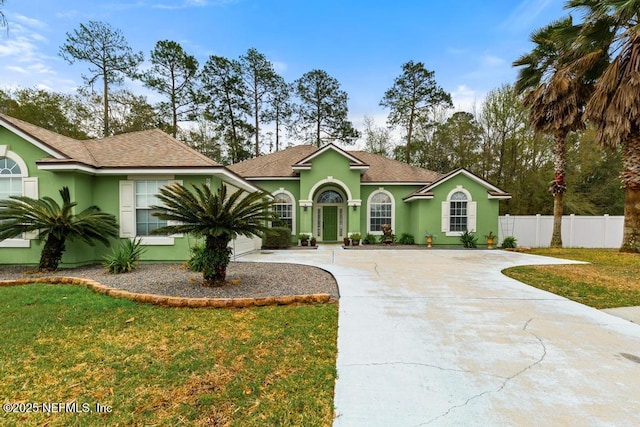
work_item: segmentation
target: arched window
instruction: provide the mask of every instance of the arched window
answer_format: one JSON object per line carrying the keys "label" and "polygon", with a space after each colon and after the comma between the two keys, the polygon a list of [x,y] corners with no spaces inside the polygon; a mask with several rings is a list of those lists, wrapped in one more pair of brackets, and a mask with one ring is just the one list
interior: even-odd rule
{"label": "arched window", "polygon": [[18,164],[13,159],[6,157],[0,157],[0,199],[7,199],[12,196],[21,196],[23,184],[22,183],[23,172]]}
{"label": "arched window", "polygon": [[321,193],[317,198],[317,203],[324,204],[341,204],[345,202],[341,194],[334,190],[328,190]]}
{"label": "arched window", "polygon": [[378,190],[370,195],[368,201],[368,233],[375,234],[382,234],[382,225],[386,224],[390,225],[392,229],[395,229],[394,218],[394,203],[393,196],[388,192],[384,190]]}
{"label": "arched window", "polygon": [[467,196],[463,192],[459,191],[453,194],[450,198],[450,231],[455,232],[463,232],[467,230],[468,223],[467,212]]}
{"label": "arched window", "polygon": [[[0,177],[0,199],[7,199],[13,196],[25,196],[36,199],[39,197],[38,190],[38,177],[28,177],[28,169],[23,159],[15,153],[7,149],[7,145],[0,145]],[[30,247],[29,240],[37,238],[38,232],[28,232],[19,237],[0,241],[0,247]]]}
{"label": "arched window", "polygon": [[446,200],[442,205],[442,231],[449,236],[458,236],[467,231],[476,231],[476,202],[472,201],[471,193],[459,185],[449,193]]}
{"label": "arched window", "polygon": [[295,218],[294,199],[293,195],[284,189],[280,189],[279,191],[274,194],[274,199],[273,210],[279,215],[280,219],[286,226],[290,228],[293,234],[295,234]]}

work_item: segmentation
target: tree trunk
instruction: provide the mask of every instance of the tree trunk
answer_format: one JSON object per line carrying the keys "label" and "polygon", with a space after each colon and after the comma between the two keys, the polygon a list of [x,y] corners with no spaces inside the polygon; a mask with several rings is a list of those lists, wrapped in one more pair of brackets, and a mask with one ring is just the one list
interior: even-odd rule
{"label": "tree trunk", "polygon": [[227,265],[230,261],[230,256],[231,250],[228,246],[230,239],[223,237],[206,236],[205,242],[206,250],[204,256],[205,259],[203,271],[205,286],[217,287],[225,285]]}
{"label": "tree trunk", "polygon": [[[260,157],[259,132],[259,99],[257,79],[254,74],[254,112],[255,118],[254,116],[255,130],[255,157]],[[253,73],[256,73],[255,69]]]}
{"label": "tree trunk", "polygon": [[550,246],[552,248],[562,248],[563,245],[562,240],[562,231],[563,201],[563,193],[555,193],[554,196],[554,207],[553,211],[554,215],[552,235]]}
{"label": "tree trunk", "polygon": [[108,88],[108,83],[106,73],[103,77],[103,104],[104,114],[103,118],[104,122],[104,137],[108,137],[110,133],[109,118],[109,111]]}
{"label": "tree trunk", "polygon": [[566,191],[566,186],[564,178],[566,171],[566,143],[565,143],[567,132],[562,131],[554,132],[554,164],[555,174],[554,179],[551,183],[549,189],[554,197],[554,218],[553,229],[550,247],[555,248],[562,248],[562,226],[563,204],[563,196]]}
{"label": "tree trunk", "polygon": [[622,252],[640,253],[640,133],[634,133],[625,143],[622,152],[623,171],[621,176],[625,191],[625,198],[623,240],[620,250]]}
{"label": "tree trunk", "polygon": [[43,248],[41,255],[39,266],[39,270],[46,271],[53,271],[57,270],[60,261],[65,248],[65,239],[58,239],[53,234],[49,234]]}
{"label": "tree trunk", "polygon": [[407,144],[405,150],[405,163],[410,164],[412,164],[410,160],[411,158],[411,147],[413,128],[415,113],[414,109],[412,108],[408,124],[407,131]]}

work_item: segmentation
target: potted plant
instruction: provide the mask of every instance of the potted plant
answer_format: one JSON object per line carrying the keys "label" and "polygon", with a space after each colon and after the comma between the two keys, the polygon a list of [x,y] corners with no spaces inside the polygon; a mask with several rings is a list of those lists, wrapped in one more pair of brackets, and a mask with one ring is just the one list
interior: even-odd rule
{"label": "potted plant", "polygon": [[432,244],[433,240],[436,236],[433,234],[427,231],[425,234],[427,245],[428,248],[432,248]]}
{"label": "potted plant", "polygon": [[310,240],[310,245],[313,247],[315,247],[317,243],[317,241],[315,237],[313,235]]}
{"label": "potted plant", "polygon": [[352,242],[353,247],[354,246],[358,246],[360,244],[361,236],[359,233],[352,233],[350,237]]}
{"label": "potted plant", "polygon": [[349,246],[350,242],[350,241],[349,237],[345,237],[344,236],[343,241],[344,246]]}
{"label": "potted plant", "polygon": [[493,249],[493,245],[495,240],[497,236],[492,233],[494,232],[490,231],[488,235],[485,236],[486,240],[487,238],[488,249]]}
{"label": "potted plant", "polygon": [[310,235],[306,233],[301,233],[299,236],[301,246],[307,246],[309,245],[309,241]]}
{"label": "potted plant", "polygon": [[383,235],[382,242],[387,245],[389,245],[394,242],[393,241],[392,229],[390,225],[388,224],[382,224],[381,228],[383,233]]}

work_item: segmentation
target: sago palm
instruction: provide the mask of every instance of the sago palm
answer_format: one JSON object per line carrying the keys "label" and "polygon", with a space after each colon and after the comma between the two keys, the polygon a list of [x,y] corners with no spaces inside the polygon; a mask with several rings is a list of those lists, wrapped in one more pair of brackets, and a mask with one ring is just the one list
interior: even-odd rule
{"label": "sago palm", "polygon": [[0,240],[16,237],[26,232],[39,232],[39,237],[44,240],[44,246],[40,257],[39,270],[56,270],[65,250],[65,244],[67,240],[79,239],[93,246],[97,241],[109,246],[109,239],[118,237],[118,226],[114,215],[101,212],[97,206],[91,206],[76,214],[73,212],[77,202],[71,202],[69,190],[66,186],[59,190],[62,201],[62,206],[50,197],[35,199],[23,196],[13,196],[9,199],[0,200]]}
{"label": "sago palm", "polygon": [[613,148],[622,147],[623,170],[621,174],[622,186],[625,191],[624,229],[621,251],[628,252],[640,252],[640,24],[640,0],[570,0],[567,4],[568,8],[584,12],[584,21],[581,32],[580,46],[586,53],[574,63],[578,68],[595,61],[599,57],[611,54],[613,58],[596,82],[594,92],[586,107],[585,115],[597,128],[596,140],[605,148]]}
{"label": "sago palm", "polygon": [[152,207],[155,216],[163,220],[176,222],[176,225],[168,225],[155,230],[155,234],[189,233],[205,239],[205,243],[203,276],[206,286],[222,286],[225,282],[227,267],[230,261],[231,250],[228,246],[231,240],[240,235],[248,237],[255,236],[261,237],[268,229],[268,221],[275,221],[278,217],[270,208],[272,203],[263,192],[249,193],[241,189],[229,195],[225,185],[221,185],[215,193],[207,185],[193,186],[193,192],[180,184],[174,184],[161,189],[157,197],[164,205]]}

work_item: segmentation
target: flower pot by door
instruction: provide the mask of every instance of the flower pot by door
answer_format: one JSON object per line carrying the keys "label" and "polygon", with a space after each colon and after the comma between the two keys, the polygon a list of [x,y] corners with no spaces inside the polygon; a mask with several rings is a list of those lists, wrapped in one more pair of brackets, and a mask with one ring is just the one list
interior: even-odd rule
{"label": "flower pot by door", "polygon": [[427,236],[426,239],[427,243],[427,247],[430,248],[432,248],[432,244],[433,238],[432,236]]}

